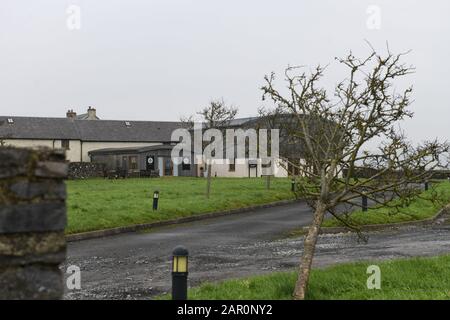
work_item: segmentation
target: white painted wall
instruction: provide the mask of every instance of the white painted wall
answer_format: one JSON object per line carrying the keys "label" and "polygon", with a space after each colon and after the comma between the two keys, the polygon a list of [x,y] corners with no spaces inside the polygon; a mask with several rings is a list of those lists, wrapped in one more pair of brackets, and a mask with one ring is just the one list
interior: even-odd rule
{"label": "white painted wall", "polygon": [[19,147],[27,147],[31,148],[42,147],[42,146],[46,147],[53,148],[53,144],[55,140],[41,140],[15,139],[4,139],[5,144],[7,145]]}
{"label": "white painted wall", "polygon": [[[7,139],[3,141],[8,145],[25,148],[32,148],[47,147],[53,149],[61,148],[61,140],[45,140],[23,139]],[[70,140],[69,147],[70,145],[70,149],[66,151],[66,159],[71,162],[75,162],[80,161],[81,157],[80,152],[80,140]]]}
{"label": "white painted wall", "polygon": [[[91,162],[87,152],[99,149],[110,148],[139,147],[158,145],[162,143],[150,143],[118,142],[82,142],[78,140],[70,140],[69,145],[69,150],[66,151],[66,158],[71,162]],[[6,139],[4,144],[18,147],[35,148],[42,147],[55,148],[61,148],[61,140],[45,140],[23,139]]]}
{"label": "white painted wall", "polygon": [[[140,147],[157,145],[161,145],[161,143],[151,143],[115,142],[82,142],[78,140],[70,140],[69,145],[70,149],[66,151],[66,158],[71,162],[78,162],[82,160],[84,162],[90,162],[90,158],[87,152],[99,149],[110,148]],[[213,163],[212,168],[212,176],[225,177],[248,177],[248,159],[236,159],[235,172],[229,171],[229,159],[224,159],[222,164]],[[3,141],[8,145],[19,147],[37,148],[38,147],[61,148],[61,140],[45,140],[19,139],[7,139]],[[285,168],[279,164],[279,161],[274,161],[273,168],[273,175],[276,177],[287,177],[288,174]],[[258,177],[260,177],[262,173],[266,173],[261,165],[261,159],[258,159],[257,169]],[[206,172],[206,164],[199,164],[197,168],[204,167]],[[200,175],[200,171],[199,169],[198,175]]]}
{"label": "white painted wall", "polygon": [[[249,171],[248,159],[236,159],[235,171],[229,171],[229,160],[224,158],[223,163],[212,163],[212,176],[215,176],[217,173],[217,177],[248,177]],[[282,167],[278,161],[274,161],[272,174],[276,177],[287,177],[288,174],[284,167]],[[269,174],[271,169],[262,168],[261,162],[262,163],[261,159],[257,159],[257,175],[259,178],[263,174]],[[254,176],[255,169],[251,169],[251,176]]]}

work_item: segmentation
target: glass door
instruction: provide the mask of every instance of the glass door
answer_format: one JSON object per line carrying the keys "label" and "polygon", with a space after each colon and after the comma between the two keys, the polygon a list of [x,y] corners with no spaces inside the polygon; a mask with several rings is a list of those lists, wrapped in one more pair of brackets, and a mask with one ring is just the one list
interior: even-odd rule
{"label": "glass door", "polygon": [[173,165],[172,161],[170,157],[166,157],[165,159],[164,157],[164,176],[172,176],[173,174]]}

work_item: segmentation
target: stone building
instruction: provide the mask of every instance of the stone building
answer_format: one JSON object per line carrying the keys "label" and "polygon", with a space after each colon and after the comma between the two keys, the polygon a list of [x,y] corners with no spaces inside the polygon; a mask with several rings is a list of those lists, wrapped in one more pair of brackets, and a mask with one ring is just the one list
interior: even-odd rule
{"label": "stone building", "polygon": [[[147,171],[153,171],[156,175],[165,176],[169,175],[180,176],[203,176],[206,172],[206,165],[195,165],[192,156],[189,165],[185,163],[188,159],[181,159],[180,164],[175,164],[170,157],[170,151],[178,141],[171,141],[172,131],[182,127],[182,122],[109,120],[103,120],[98,117],[95,108],[89,107],[86,113],[79,115],[70,108],[67,112],[65,118],[28,117],[8,116],[0,116],[0,142],[4,145],[19,147],[48,147],[52,149],[64,149],[66,153],[66,158],[69,162],[78,163],[85,163],[92,162],[105,164],[107,170],[117,170],[126,171],[127,175],[133,175]],[[262,163],[261,159],[239,159],[233,164],[224,159],[223,164],[213,164],[212,169],[212,175],[222,177],[258,177],[262,175],[269,174],[280,177],[287,176],[287,171],[277,163],[273,163],[270,169]],[[230,127],[236,128],[240,127],[245,128],[245,124],[252,124],[256,118],[244,118],[234,120]],[[150,157],[155,162],[150,170],[147,162]]]}
{"label": "stone building", "polygon": [[109,148],[90,151],[89,154],[92,162],[105,164],[105,168],[107,172],[124,173],[129,176],[155,175],[156,176],[196,176],[200,175],[197,165],[193,163],[193,155],[175,160],[171,157],[172,145],[156,145],[154,146],[119,148]]}
{"label": "stone building", "polygon": [[44,146],[54,149],[61,148],[65,150],[67,159],[71,162],[90,162],[89,151],[107,148],[142,147],[157,145],[170,144],[171,132],[180,126],[180,122],[143,121],[100,120],[96,114],[96,109],[89,107],[86,114],[78,115],[72,110],[68,110],[66,118],[23,117],[9,116],[0,116],[0,138],[3,144],[20,147],[35,147]]}

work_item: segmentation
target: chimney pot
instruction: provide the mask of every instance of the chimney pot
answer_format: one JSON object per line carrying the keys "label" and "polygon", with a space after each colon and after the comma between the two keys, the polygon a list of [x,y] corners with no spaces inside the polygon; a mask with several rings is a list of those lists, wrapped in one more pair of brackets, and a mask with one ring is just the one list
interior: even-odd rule
{"label": "chimney pot", "polygon": [[88,111],[88,118],[86,119],[91,120],[96,120],[97,118],[96,113],[96,109],[91,107],[90,105],[87,111]]}
{"label": "chimney pot", "polygon": [[68,118],[72,118],[72,119],[76,117],[77,114],[75,114],[77,113],[72,110],[74,109],[68,109],[67,114],[66,112],[66,117]]}

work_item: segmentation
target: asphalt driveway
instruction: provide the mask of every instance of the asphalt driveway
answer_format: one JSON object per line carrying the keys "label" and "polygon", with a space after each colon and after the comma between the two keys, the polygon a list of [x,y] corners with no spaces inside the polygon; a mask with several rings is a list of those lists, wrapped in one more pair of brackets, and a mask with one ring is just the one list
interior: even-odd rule
{"label": "asphalt driveway", "polygon": [[[263,273],[278,270],[291,270],[297,266],[301,253],[303,238],[288,238],[287,233],[309,223],[312,217],[311,211],[304,203],[296,203],[256,211],[161,228],[142,233],[135,233],[69,243],[67,262],[63,269],[72,264],[80,266],[82,290],[66,290],[65,299],[148,299],[155,295],[167,292],[170,288],[170,255],[173,248],[181,243],[190,250],[190,285],[194,286],[203,281],[214,281]],[[450,252],[450,229],[447,225],[422,228],[408,228],[396,231],[370,233],[368,243],[361,243],[354,234],[322,235],[318,243],[315,265],[319,267],[341,262],[371,259],[387,259],[400,257],[436,255]]]}

